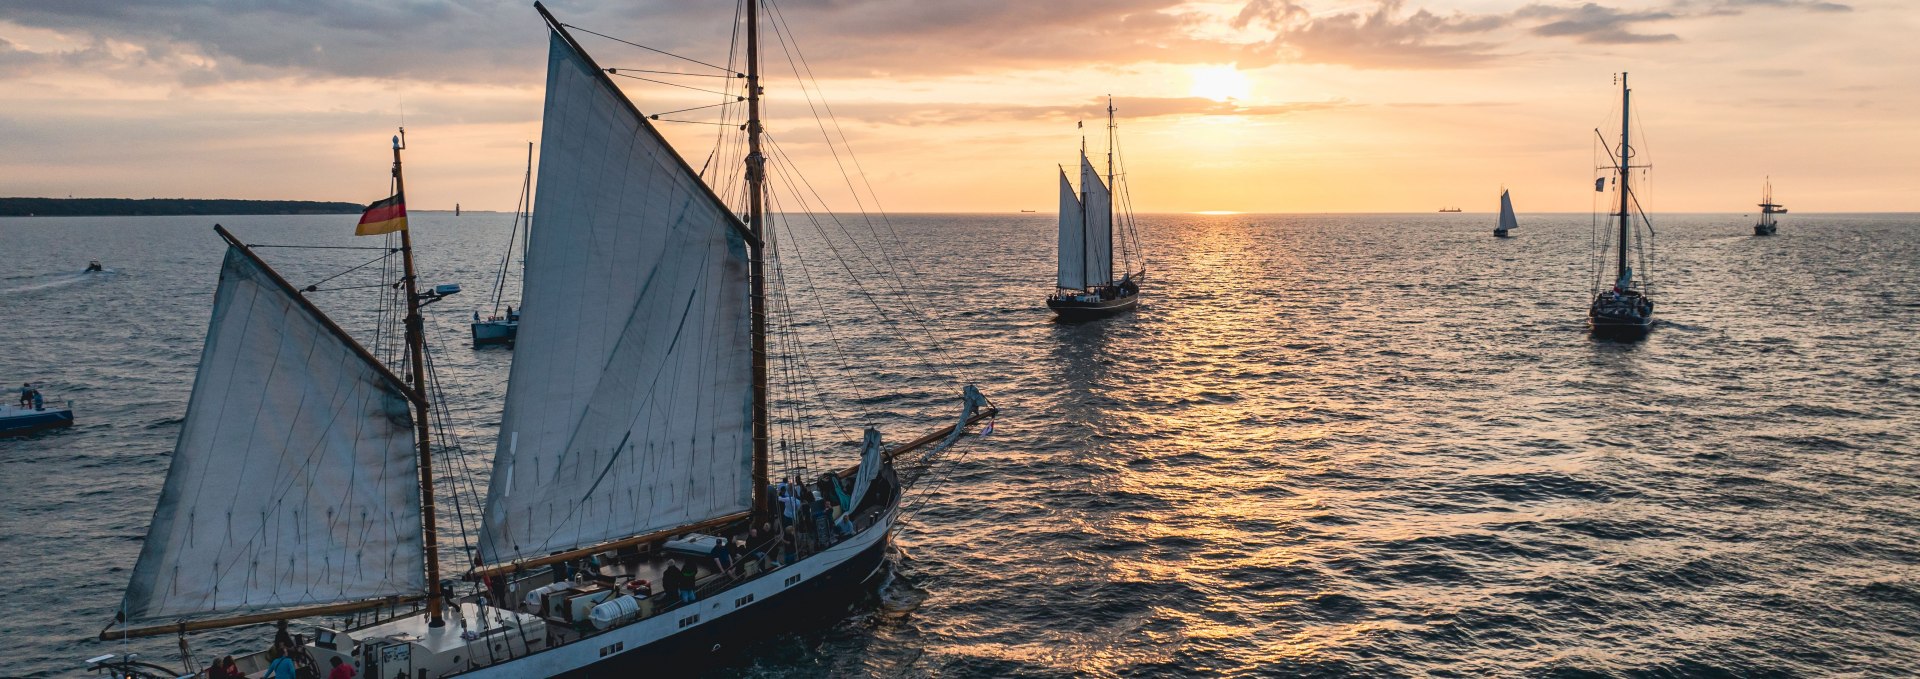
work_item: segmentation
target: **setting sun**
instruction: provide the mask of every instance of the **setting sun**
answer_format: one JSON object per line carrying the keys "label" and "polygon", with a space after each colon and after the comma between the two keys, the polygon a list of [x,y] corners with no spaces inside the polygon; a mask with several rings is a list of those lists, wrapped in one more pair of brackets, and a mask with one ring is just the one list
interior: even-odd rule
{"label": "setting sun", "polygon": [[1221,102],[1238,99],[1245,99],[1249,92],[1249,80],[1232,64],[1222,66],[1200,67],[1191,70],[1192,84],[1189,95]]}

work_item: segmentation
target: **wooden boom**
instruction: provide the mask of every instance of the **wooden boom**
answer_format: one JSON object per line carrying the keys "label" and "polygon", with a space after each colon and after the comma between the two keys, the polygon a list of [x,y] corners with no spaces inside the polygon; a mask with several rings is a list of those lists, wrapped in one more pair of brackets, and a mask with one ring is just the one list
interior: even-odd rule
{"label": "wooden boom", "polygon": [[331,604],[261,613],[225,618],[195,620],[123,629],[115,631],[111,625],[101,631],[98,638],[104,641],[243,626],[297,618],[353,612],[385,606],[416,602],[427,598],[424,594],[401,597],[389,597],[384,599]]}

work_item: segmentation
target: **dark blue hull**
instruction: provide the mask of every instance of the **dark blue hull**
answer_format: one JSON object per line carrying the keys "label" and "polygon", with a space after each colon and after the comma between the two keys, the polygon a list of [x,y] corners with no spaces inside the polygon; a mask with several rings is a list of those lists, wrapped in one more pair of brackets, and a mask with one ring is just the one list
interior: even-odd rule
{"label": "dark blue hull", "polygon": [[1048,307],[1053,310],[1061,321],[1072,322],[1091,320],[1110,316],[1133,309],[1137,306],[1139,294],[1135,293],[1108,300],[1085,302],[1069,299],[1051,298],[1047,300]]}
{"label": "dark blue hull", "polygon": [[71,426],[74,420],[71,410],[46,410],[34,412],[30,414],[0,419],[0,436],[18,436],[51,429]]}
{"label": "dark blue hull", "polygon": [[750,614],[729,615],[714,624],[702,625],[634,650],[618,654],[584,668],[559,675],[564,677],[629,679],[640,676],[681,676],[737,660],[740,648],[771,635],[803,629],[818,630],[843,617],[860,589],[881,573],[890,540],[883,539],[824,574],[753,606]]}

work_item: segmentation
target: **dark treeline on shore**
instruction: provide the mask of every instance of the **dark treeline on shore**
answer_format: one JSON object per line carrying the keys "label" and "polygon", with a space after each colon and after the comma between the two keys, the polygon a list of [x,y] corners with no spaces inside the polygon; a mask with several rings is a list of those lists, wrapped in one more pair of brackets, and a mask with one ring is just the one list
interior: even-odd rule
{"label": "dark treeline on shore", "polygon": [[0,199],[0,217],[45,216],[130,216],[351,214],[360,212],[364,206],[346,202],[163,198],[143,199],[93,198],[51,198],[9,197]]}

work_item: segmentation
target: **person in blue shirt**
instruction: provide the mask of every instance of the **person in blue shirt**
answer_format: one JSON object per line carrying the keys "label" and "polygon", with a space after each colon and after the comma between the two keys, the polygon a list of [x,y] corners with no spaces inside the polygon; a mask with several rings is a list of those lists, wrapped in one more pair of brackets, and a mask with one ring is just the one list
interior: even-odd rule
{"label": "person in blue shirt", "polygon": [[294,662],[282,647],[276,643],[269,654],[272,659],[269,664],[266,674],[262,675],[262,679],[296,679],[296,672]]}

